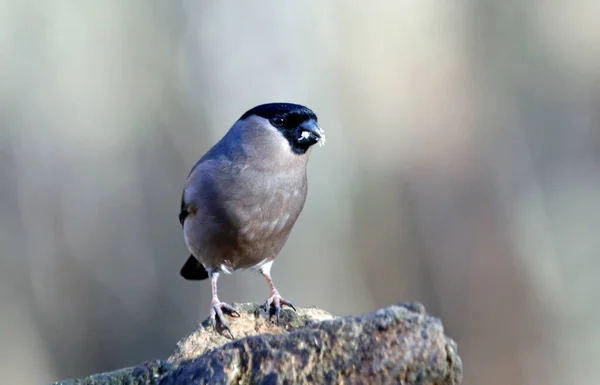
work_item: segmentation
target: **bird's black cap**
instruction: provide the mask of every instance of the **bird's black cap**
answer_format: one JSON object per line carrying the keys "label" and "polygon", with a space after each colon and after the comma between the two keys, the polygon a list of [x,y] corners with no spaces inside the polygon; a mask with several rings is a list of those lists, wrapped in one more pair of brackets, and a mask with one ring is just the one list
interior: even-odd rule
{"label": "bird's black cap", "polygon": [[289,143],[293,152],[300,155],[305,154],[308,149],[313,145],[319,142],[323,134],[322,130],[318,127],[316,114],[309,108],[301,105],[289,103],[270,103],[257,106],[246,112],[239,120],[243,120],[253,115],[261,117],[268,120],[274,128],[278,130]]}
{"label": "bird's black cap", "polygon": [[240,119],[245,119],[250,116],[255,115],[270,120],[276,117],[283,117],[291,115],[301,117],[305,119],[312,119],[317,121],[317,117],[313,111],[307,107],[301,105],[289,103],[270,103],[257,106],[249,110],[242,115]]}

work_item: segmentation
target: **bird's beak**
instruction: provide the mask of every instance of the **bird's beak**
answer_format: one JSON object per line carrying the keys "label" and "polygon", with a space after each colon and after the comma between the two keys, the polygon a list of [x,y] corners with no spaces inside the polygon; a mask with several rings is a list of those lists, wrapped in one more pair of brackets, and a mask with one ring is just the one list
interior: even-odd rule
{"label": "bird's beak", "polygon": [[299,143],[311,145],[317,143],[320,145],[323,145],[325,141],[325,134],[323,130],[319,126],[315,120],[309,120],[302,123],[299,127],[299,136],[297,139]]}

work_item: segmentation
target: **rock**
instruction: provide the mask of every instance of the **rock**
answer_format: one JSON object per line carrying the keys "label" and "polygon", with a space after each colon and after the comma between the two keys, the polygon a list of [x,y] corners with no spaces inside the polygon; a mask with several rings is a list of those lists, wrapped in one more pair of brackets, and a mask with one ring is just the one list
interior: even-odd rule
{"label": "rock", "polygon": [[240,318],[229,318],[229,324],[236,339],[232,340],[220,328],[216,331],[205,321],[191,334],[179,342],[173,354],[166,361],[150,361],[134,367],[59,384],[253,384],[257,383],[274,384],[317,384],[344,383],[446,385],[460,384],[462,380],[462,366],[455,343],[445,335],[440,320],[427,315],[421,304],[401,303],[366,315],[337,318],[317,308],[298,309],[297,313],[287,309],[283,310],[279,325],[269,321],[265,312],[256,304],[238,304],[234,306],[240,314]]}
{"label": "rock", "polygon": [[[266,312],[259,304],[252,303],[233,305],[242,317],[238,318],[229,317],[228,322],[235,338],[240,338],[262,334],[280,334],[302,328],[321,321],[335,319],[332,315],[315,307],[298,309],[296,313],[290,309],[282,309],[279,324],[274,322],[274,317],[270,321]],[[208,318],[198,326],[195,331],[180,341],[172,355],[168,359],[169,363],[198,357],[208,351],[232,341],[230,335],[219,325],[217,334],[209,324]]]}

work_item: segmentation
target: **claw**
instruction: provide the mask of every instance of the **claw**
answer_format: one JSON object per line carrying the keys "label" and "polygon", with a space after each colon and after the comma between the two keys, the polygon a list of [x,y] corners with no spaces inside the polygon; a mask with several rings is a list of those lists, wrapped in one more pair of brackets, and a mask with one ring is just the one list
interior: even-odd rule
{"label": "claw", "polygon": [[271,310],[269,313],[269,319],[270,321],[274,313],[276,317],[276,323],[279,324],[281,309],[282,306],[287,306],[291,308],[296,312],[296,309],[291,302],[284,299],[279,295],[275,294],[268,299],[263,306],[267,311]]}
{"label": "claw", "polygon": [[222,302],[220,302],[220,307],[229,313],[231,316],[236,317],[240,317],[240,314],[236,311],[234,307],[226,303]]}
{"label": "claw", "polygon": [[289,307],[295,311],[295,312],[297,311],[293,304],[290,302],[286,300],[282,299],[281,303],[283,304],[281,305],[285,305]]}
{"label": "claw", "polygon": [[213,326],[217,331],[217,317],[223,328],[227,330],[233,339],[235,338],[229,326],[225,320],[223,309],[232,316],[236,317],[240,317],[240,314],[230,305],[226,303],[220,302],[214,302],[212,305],[210,318]]}

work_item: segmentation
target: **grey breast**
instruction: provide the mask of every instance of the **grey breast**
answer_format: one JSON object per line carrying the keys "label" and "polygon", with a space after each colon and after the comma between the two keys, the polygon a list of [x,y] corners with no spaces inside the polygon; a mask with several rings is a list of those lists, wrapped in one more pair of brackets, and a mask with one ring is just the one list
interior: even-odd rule
{"label": "grey breast", "polygon": [[219,268],[224,265],[230,269],[247,268],[276,257],[287,240],[288,236],[304,205],[307,188],[305,168],[293,168],[286,171],[260,170],[248,164],[232,162],[223,157],[206,161],[198,165],[192,177],[196,180],[186,192],[195,209],[195,214],[184,223],[184,232],[188,245],[194,254],[206,267]]}
{"label": "grey breast", "polygon": [[272,171],[258,170],[247,165],[241,167],[236,174],[236,181],[231,181],[233,194],[226,204],[226,210],[230,213],[231,221],[234,227],[235,239],[233,243],[237,246],[232,254],[228,259],[232,268],[244,268],[253,266],[265,260],[271,260],[275,258],[284,245],[304,205],[306,196],[306,170],[302,168],[283,171]]}

